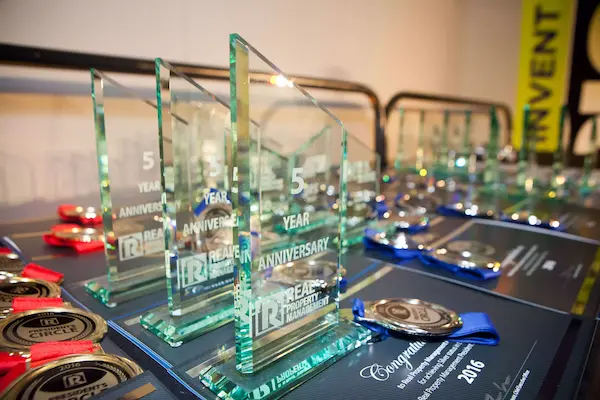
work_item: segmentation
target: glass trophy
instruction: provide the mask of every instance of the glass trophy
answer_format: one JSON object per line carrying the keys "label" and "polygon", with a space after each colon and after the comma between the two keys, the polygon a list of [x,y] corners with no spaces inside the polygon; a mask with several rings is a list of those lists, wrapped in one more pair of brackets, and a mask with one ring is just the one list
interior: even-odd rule
{"label": "glass trophy", "polygon": [[470,150],[470,155],[467,161],[467,179],[468,183],[463,197],[459,199],[455,195],[450,203],[446,203],[445,209],[451,212],[455,215],[461,215],[467,217],[488,219],[495,217],[499,206],[500,194],[503,188],[500,182],[499,173],[498,151],[499,145],[499,126],[494,106],[490,110],[490,135],[486,153],[486,157],[483,175],[482,187],[475,186],[478,180],[477,163],[474,151]]}
{"label": "glass trophy", "polygon": [[548,190],[546,194],[549,199],[564,199],[568,194],[569,188],[565,173],[565,169],[568,165],[568,155],[563,142],[564,140],[565,121],[568,111],[567,105],[563,105],[561,108],[559,120],[559,132],[557,147],[553,157],[552,170],[552,175],[550,179]]}
{"label": "glass trophy", "polygon": [[579,192],[582,197],[589,195],[595,189],[596,183],[592,176],[593,171],[596,167],[597,161],[597,126],[596,117],[592,115],[590,141],[588,145],[589,150],[588,151],[584,158],[584,163],[581,176],[579,180]]}
{"label": "glass trophy", "polygon": [[[238,218],[233,237],[239,244],[240,256],[236,261],[234,288],[235,353],[219,351],[206,362],[199,379],[220,397],[258,399],[279,397],[369,340],[370,332],[339,317],[339,277],[342,262],[341,240],[330,250],[335,237],[344,238],[347,201],[347,135],[341,122],[240,37],[234,34],[230,38],[232,134],[232,157],[234,169],[231,189],[233,208]],[[262,185],[269,185],[260,178],[256,189],[252,189],[253,176],[261,176],[260,168],[264,150],[259,144],[281,135],[284,129],[294,130],[282,152],[289,161],[288,171],[273,170],[272,179],[283,179],[283,192],[291,207],[278,217],[287,229],[309,226],[315,217],[310,206],[298,211],[298,196],[312,184],[333,188],[325,197],[339,206],[329,212],[336,218],[329,223],[338,228],[335,234],[328,225],[305,232],[301,243],[290,242],[285,248],[262,248],[263,228],[260,217],[263,207]],[[261,113],[273,103],[284,101],[290,106],[302,104],[306,109],[306,117],[300,126],[261,124],[254,138],[251,129],[252,121],[260,121]],[[305,170],[305,166],[316,155],[327,155],[333,168]],[[300,130],[309,127],[311,122],[321,128],[303,133],[311,141],[301,140],[299,147],[294,145],[295,139],[304,135]],[[268,85],[268,74],[278,76],[279,85]],[[253,157],[258,157],[258,164],[252,162]]]}
{"label": "glass trophy", "polygon": [[459,143],[457,145],[455,165],[455,172],[461,181],[468,181],[469,169],[469,161],[471,154],[471,118],[472,112],[466,109],[464,119],[464,126],[462,130],[462,135],[459,139]]}
{"label": "glass trophy", "polygon": [[107,269],[107,275],[86,282],[86,290],[108,307],[113,307],[119,303],[146,294],[164,290],[165,286],[163,221],[162,216],[159,148],[156,121],[156,108],[153,85],[135,90],[122,85],[99,71],[92,70],[92,96],[94,111],[97,153]]}
{"label": "glass trophy", "polygon": [[404,152],[404,141],[405,133],[404,135],[405,125],[405,109],[402,107],[398,109],[399,115],[399,130],[398,134],[396,154],[394,166],[395,168],[397,178],[400,179],[402,175],[407,168],[407,161],[406,156]]}
{"label": "glass trophy", "polygon": [[161,338],[172,346],[179,346],[184,342],[233,320],[233,280],[234,258],[239,253],[233,242],[233,218],[227,166],[229,166],[227,142],[230,135],[230,113],[228,105],[209,92],[165,61],[157,58],[156,64],[157,104],[159,112],[159,130],[162,177],[164,248],[164,263],[166,267],[168,305],[153,309],[141,317],[141,325]]}
{"label": "glass trophy", "polygon": [[347,133],[347,181],[348,199],[346,213],[345,239],[342,243],[343,248],[349,247],[362,242],[365,229],[376,221],[378,217],[378,207],[383,203],[384,199],[380,192],[380,184],[381,167],[380,156],[356,137]]}

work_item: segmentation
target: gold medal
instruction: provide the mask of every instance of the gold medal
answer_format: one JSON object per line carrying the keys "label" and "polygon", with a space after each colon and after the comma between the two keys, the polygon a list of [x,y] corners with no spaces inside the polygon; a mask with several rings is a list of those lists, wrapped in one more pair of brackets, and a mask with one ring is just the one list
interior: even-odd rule
{"label": "gold medal", "polygon": [[93,228],[74,227],[70,227],[67,229],[55,230],[51,232],[55,237],[63,240],[67,240],[83,242],[89,242],[103,240],[103,236],[97,230]]}
{"label": "gold medal", "polygon": [[66,209],[62,211],[65,216],[72,217],[79,217],[83,218],[90,219],[96,218],[98,214],[97,210],[93,207],[85,207],[77,206],[77,207]]}
{"label": "gold medal", "polygon": [[54,283],[41,280],[25,278],[13,276],[0,276],[0,309],[5,310],[11,308],[13,299],[17,297],[51,298],[60,297],[61,291],[60,286]]}
{"label": "gold medal", "polygon": [[0,394],[0,398],[7,400],[38,400],[61,399],[87,399],[138,375],[144,372],[138,365],[129,360],[119,356],[104,354],[87,354],[85,355],[75,355],[63,357],[32,369],[16,379]]}
{"label": "gold medal", "polygon": [[25,267],[25,265],[16,253],[0,253],[0,274],[4,272],[9,274],[18,273]]}
{"label": "gold medal", "polygon": [[51,307],[37,310],[32,310],[10,315],[0,321],[0,348],[7,350],[24,350],[37,343],[56,341],[89,340],[96,342],[100,341],[107,332],[107,324],[99,315],[76,308],[64,307]]}

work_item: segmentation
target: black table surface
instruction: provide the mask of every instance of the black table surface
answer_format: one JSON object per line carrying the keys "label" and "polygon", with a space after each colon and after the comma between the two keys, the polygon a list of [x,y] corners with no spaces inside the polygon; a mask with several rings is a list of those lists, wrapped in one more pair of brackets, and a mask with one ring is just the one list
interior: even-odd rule
{"label": "black table surface", "polygon": [[[455,351],[469,350],[468,358],[485,361],[486,369],[471,387],[456,379],[443,385],[430,398],[509,398],[519,380],[527,379],[518,398],[593,399],[600,388],[600,342],[596,335],[599,298],[592,266],[596,263],[597,242],[591,237],[584,238],[570,234],[554,234],[538,229],[526,229],[502,223],[471,223],[464,229],[465,219],[444,218],[431,227],[432,240],[490,240],[501,259],[520,246],[524,247],[519,253],[522,258],[529,252],[541,262],[537,270],[529,274],[534,265],[523,265],[510,277],[504,276],[494,282],[478,282],[427,267],[415,260],[400,263],[384,254],[364,251],[360,245],[351,250],[346,259],[348,286],[341,308],[348,308],[353,297],[369,300],[393,296],[416,297],[444,304],[458,312],[483,311],[491,317],[500,333],[501,341],[497,347],[477,346],[470,350],[463,344]],[[74,304],[102,315],[109,323],[109,332],[103,343],[105,351],[126,355],[147,371],[140,384],[154,381],[158,390],[175,398],[217,398],[186,373],[199,355],[233,337],[233,328],[227,325],[173,349],[139,326],[139,316],[148,310],[166,303],[166,290],[138,298],[111,309],[104,306],[84,291],[83,282],[106,273],[103,251],[79,256],[68,249],[55,249],[44,244],[41,235],[59,220],[50,218],[0,224],[0,235],[10,237],[31,261],[65,273],[64,295]],[[399,378],[380,383],[361,377],[360,371],[375,363],[384,365],[406,348],[406,339],[391,338],[357,350],[285,396],[289,398],[311,398],[316,396],[331,398],[418,398],[428,386],[412,382],[399,390]],[[544,260],[556,261],[553,270],[541,268]],[[425,356],[439,344],[429,343]],[[507,270],[513,270],[519,262],[518,256]],[[415,367],[423,360],[415,356]]]}

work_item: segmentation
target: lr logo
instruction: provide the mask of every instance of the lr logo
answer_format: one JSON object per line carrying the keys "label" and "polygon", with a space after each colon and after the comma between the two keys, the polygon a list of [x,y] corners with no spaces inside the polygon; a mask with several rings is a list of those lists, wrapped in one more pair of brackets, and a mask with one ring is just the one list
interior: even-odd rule
{"label": "lr logo", "polygon": [[73,374],[67,375],[63,377],[63,384],[65,389],[68,389],[73,387],[82,385],[87,383],[87,380],[84,373],[82,372],[78,372]]}
{"label": "lr logo", "polygon": [[59,325],[59,322],[57,318],[45,318],[40,320],[40,324],[43,326],[52,326]]}
{"label": "lr logo", "polygon": [[179,261],[181,267],[180,272],[181,285],[183,288],[203,282],[208,281],[208,276],[207,257],[206,253],[203,253],[181,259]]}
{"label": "lr logo", "polygon": [[285,298],[285,292],[279,292],[281,293],[276,293],[265,298],[256,300],[256,312],[255,317],[256,335],[258,336],[265,333],[282,326],[284,323],[284,313],[283,313]]}
{"label": "lr logo", "polygon": [[119,256],[120,261],[132,259],[143,256],[144,252],[143,247],[143,235],[140,231],[140,233],[136,233],[122,236],[118,238]]}

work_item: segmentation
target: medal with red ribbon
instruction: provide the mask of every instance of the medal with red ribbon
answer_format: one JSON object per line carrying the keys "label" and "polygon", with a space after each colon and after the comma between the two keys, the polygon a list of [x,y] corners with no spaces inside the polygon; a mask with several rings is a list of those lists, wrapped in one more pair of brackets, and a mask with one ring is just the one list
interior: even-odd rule
{"label": "medal with red ribbon", "polygon": [[18,254],[14,253],[9,249],[4,248],[0,248],[0,275],[9,276],[19,276],[27,278],[43,280],[59,284],[63,283],[64,274],[52,270],[33,263],[26,264],[19,256]]}
{"label": "medal with red ribbon", "polygon": [[88,226],[93,225],[97,225],[102,223],[102,217],[100,212],[96,208],[92,207],[87,207],[77,206],[69,204],[63,204],[58,207],[58,214],[61,220],[65,222],[70,222]]}
{"label": "medal with red ribbon", "polygon": [[76,354],[88,354],[102,352],[102,349],[100,345],[90,340],[79,340],[81,341],[59,342],[50,342],[38,343],[31,346],[28,351],[0,352],[0,375],[4,375],[0,380],[0,390],[19,376],[29,370],[36,367],[65,356]]}
{"label": "medal with red ribbon", "polygon": [[51,232],[44,234],[42,239],[49,245],[57,247],[69,247],[75,249],[77,253],[84,253],[103,250],[104,248],[104,237],[99,231],[93,228],[88,228],[73,224],[60,224],[52,227]]}

